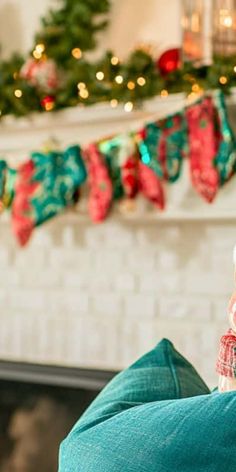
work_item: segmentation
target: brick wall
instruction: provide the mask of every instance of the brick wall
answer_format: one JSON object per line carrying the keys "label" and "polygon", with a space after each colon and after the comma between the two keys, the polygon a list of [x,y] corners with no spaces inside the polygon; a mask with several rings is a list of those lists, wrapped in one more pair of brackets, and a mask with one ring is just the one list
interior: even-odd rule
{"label": "brick wall", "polygon": [[233,223],[199,222],[149,222],[144,225],[142,221],[127,222],[114,218],[100,226],[94,226],[86,220],[80,222],[76,215],[68,215],[55,220],[36,231],[33,240],[25,250],[19,250],[15,244],[7,221],[0,226],[0,264],[1,268],[0,309],[1,324],[0,337],[0,358],[104,368],[120,368],[132,361],[164,336],[170,338],[175,344],[196,366],[212,386],[216,383],[214,365],[219,337],[226,327],[226,311],[227,301],[233,287],[232,248],[235,243],[235,231]]}

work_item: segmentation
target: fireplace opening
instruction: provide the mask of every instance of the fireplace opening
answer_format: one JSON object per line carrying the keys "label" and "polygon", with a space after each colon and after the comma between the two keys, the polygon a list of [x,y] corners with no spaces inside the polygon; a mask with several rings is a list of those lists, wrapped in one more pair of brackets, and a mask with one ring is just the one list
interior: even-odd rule
{"label": "fireplace opening", "polygon": [[58,451],[60,443],[83,412],[116,372],[96,370],[59,367],[7,362],[0,362],[0,472],[58,472]]}

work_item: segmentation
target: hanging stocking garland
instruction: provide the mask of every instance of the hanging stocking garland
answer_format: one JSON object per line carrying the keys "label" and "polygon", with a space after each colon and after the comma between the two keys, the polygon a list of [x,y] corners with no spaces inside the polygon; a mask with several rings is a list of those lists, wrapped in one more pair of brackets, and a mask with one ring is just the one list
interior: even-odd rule
{"label": "hanging stocking garland", "polygon": [[33,228],[62,212],[68,206],[73,204],[74,195],[76,190],[86,180],[86,171],[84,163],[81,157],[80,148],[77,146],[71,146],[63,153],[54,151],[46,154],[40,153],[33,153],[30,161],[27,162],[20,166],[16,184],[16,194],[13,202],[12,215],[13,230],[22,247],[27,243],[31,235]]}
{"label": "hanging stocking garland", "polygon": [[215,160],[215,165],[219,173],[220,180],[220,184],[223,185],[231,178],[233,174],[236,169],[236,140],[233,133],[232,129],[229,123],[228,115],[223,94],[220,90],[214,93],[214,102],[216,109],[216,133],[218,137],[219,141],[219,146],[217,154]]}
{"label": "hanging stocking garland", "polygon": [[33,153],[31,158],[16,170],[8,167],[5,161],[0,161],[0,211],[12,205],[12,219],[14,232],[22,246],[26,244],[34,228],[61,212],[67,207],[76,203],[80,194],[80,187],[87,175],[85,162],[88,170],[89,182],[89,212],[94,222],[101,222],[106,218],[113,200],[123,199],[121,204],[135,205],[132,200],[139,192],[159,209],[163,210],[165,206],[165,196],[162,181],[174,182],[179,178],[188,143],[188,149],[191,179],[193,186],[202,197],[209,202],[213,201],[220,185],[225,184],[236,171],[236,140],[229,123],[223,95],[218,91],[212,96],[205,96],[185,109],[183,113],[176,113],[164,119],[146,125],[140,132],[123,134],[89,145],[83,152],[83,159],[79,146],[73,146],[62,152],[57,151]]}
{"label": "hanging stocking garland", "polygon": [[186,108],[186,116],[188,124],[189,142],[189,154],[191,178],[193,186],[196,190],[207,202],[211,203],[214,199],[217,193],[219,186],[219,178],[217,170],[215,167],[214,162],[218,148],[218,142],[216,137],[214,124],[215,114],[215,110],[212,98],[210,97],[206,97],[201,100]]}
{"label": "hanging stocking garland", "polygon": [[89,213],[93,222],[97,223],[102,221],[106,218],[109,211],[112,203],[113,193],[113,189],[111,179],[106,165],[104,159],[102,155],[99,151],[96,144],[91,144],[85,149],[84,154],[86,160],[88,172],[90,192],[89,197]]}

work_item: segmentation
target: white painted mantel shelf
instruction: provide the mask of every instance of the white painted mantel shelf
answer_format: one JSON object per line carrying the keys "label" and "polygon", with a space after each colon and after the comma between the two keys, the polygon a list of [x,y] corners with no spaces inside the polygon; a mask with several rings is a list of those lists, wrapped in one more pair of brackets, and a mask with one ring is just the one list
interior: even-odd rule
{"label": "white painted mantel shelf", "polygon": [[[3,119],[0,124],[0,156],[14,165],[26,159],[31,151],[41,149],[44,143],[52,139],[56,139],[62,147],[78,143],[84,145],[92,141],[111,134],[124,132],[140,128],[145,122],[155,119],[161,118],[169,114],[182,109],[186,102],[185,94],[176,94],[164,99],[156,98],[145,102],[141,108],[127,114],[121,105],[114,109],[108,104],[100,104],[85,108],[78,107],[48,114],[34,114],[29,117],[17,119],[10,116]],[[182,178],[175,184],[166,186],[167,208],[162,214],[140,199],[132,212],[124,212],[117,208],[113,214],[113,218],[120,218],[125,221],[140,222],[140,218],[145,223],[152,223],[160,220],[171,221],[231,220],[236,218],[236,207],[234,201],[236,182],[235,178],[220,191],[214,204],[208,206],[193,190],[190,182],[187,163],[184,167]],[[236,94],[229,99],[229,109],[233,126],[235,121],[234,116],[235,112]],[[82,213],[79,218],[84,222],[88,219],[82,202]],[[65,216],[69,218],[78,218],[77,214],[70,212]],[[0,220],[7,221],[7,217]],[[63,220],[64,216],[57,221]],[[80,207],[77,212],[81,212]]]}

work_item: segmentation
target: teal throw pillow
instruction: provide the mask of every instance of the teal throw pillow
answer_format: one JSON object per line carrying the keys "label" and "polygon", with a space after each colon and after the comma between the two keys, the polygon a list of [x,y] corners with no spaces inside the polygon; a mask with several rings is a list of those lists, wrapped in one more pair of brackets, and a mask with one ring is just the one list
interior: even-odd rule
{"label": "teal throw pillow", "polygon": [[[109,426],[120,417],[126,419],[125,413],[137,412],[137,409],[155,402],[156,405],[165,400],[172,400],[201,395],[209,393],[209,389],[189,362],[177,352],[170,341],[163,339],[156,347],[128,368],[116,376],[98,396],[74,427],[66,440],[62,444],[60,452],[60,472],[76,472],[81,470],[90,472],[90,468],[86,469],[84,458],[83,460],[85,448],[82,453],[78,444],[82,445],[81,440],[86,431],[86,441],[90,436],[93,446],[96,450],[96,439],[98,428],[100,425],[99,434]],[[114,434],[119,434],[115,427]],[[97,471],[95,468],[93,472]]]}
{"label": "teal throw pillow", "polygon": [[105,421],[82,433],[77,433],[76,428],[62,447],[60,472],[224,472],[236,472],[236,392],[231,392],[224,394],[217,393],[190,398],[149,403],[132,408]]}

